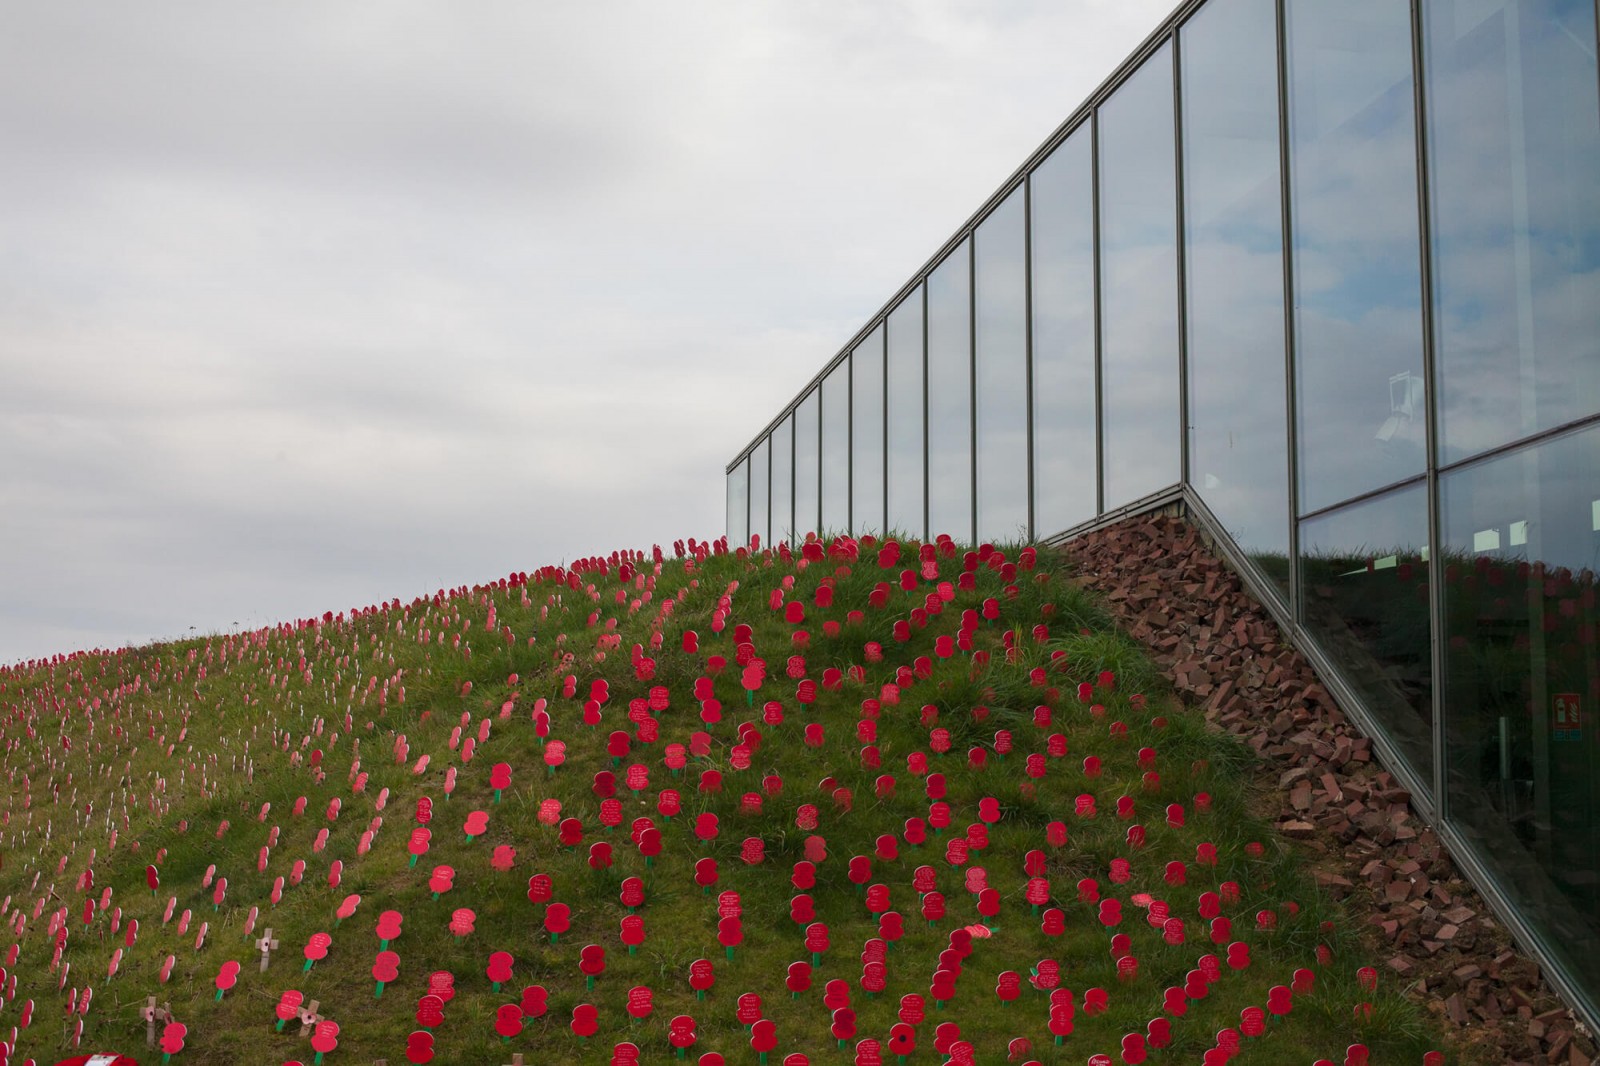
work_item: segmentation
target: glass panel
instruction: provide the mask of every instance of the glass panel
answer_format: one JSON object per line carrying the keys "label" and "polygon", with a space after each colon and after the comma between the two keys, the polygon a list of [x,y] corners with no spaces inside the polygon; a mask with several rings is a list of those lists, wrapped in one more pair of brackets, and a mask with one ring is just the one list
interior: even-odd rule
{"label": "glass panel", "polygon": [[821,530],[836,533],[847,532],[850,527],[849,505],[850,501],[850,359],[846,358],[827,374],[821,385],[822,448],[821,467]]}
{"label": "glass panel", "polygon": [[1595,15],[1591,0],[1436,0],[1425,5],[1437,356],[1442,462],[1449,462],[1600,411],[1600,162],[1600,107],[1596,100]]}
{"label": "glass panel", "polygon": [[727,535],[730,549],[735,549],[748,544],[748,514],[749,460],[747,456],[727,477]]}
{"label": "glass panel", "polygon": [[1419,773],[1432,780],[1430,623],[1427,582],[1426,487],[1420,482],[1300,523],[1300,570],[1302,609],[1306,626]]}
{"label": "glass panel", "polygon": [[1284,297],[1278,128],[1275,5],[1273,0],[1213,0],[1181,29],[1183,93],[1190,466],[1190,480],[1238,545],[1287,593],[1289,520],[1284,335]]}
{"label": "glass panel", "polygon": [[975,240],[976,369],[978,532],[979,540],[1025,540],[1028,536],[1027,343],[1025,193],[1019,185],[978,227]]}
{"label": "glass panel", "polygon": [[794,540],[793,497],[793,434],[794,420],[792,415],[783,420],[771,433],[771,538],[774,543]]}
{"label": "glass panel", "polygon": [[797,405],[795,414],[794,487],[794,539],[802,541],[806,534],[820,529],[819,510],[820,487],[819,480],[819,405],[818,390],[814,389]]}
{"label": "glass panel", "polygon": [[873,532],[881,533],[884,527],[884,355],[883,350],[884,332],[881,324],[853,351],[852,360],[852,526],[855,533]]}
{"label": "glass panel", "polygon": [[1501,886],[1546,935],[1547,944],[1592,991],[1600,989],[1600,956],[1591,947],[1600,940],[1600,734],[1595,717],[1600,695],[1596,563],[1600,556],[1600,429],[1589,428],[1441,476],[1441,533],[1446,546],[1444,578],[1447,790],[1453,822],[1481,845],[1477,852],[1502,874]]}
{"label": "glass panel", "polygon": [[1102,384],[1105,503],[1109,510],[1180,481],[1180,415],[1176,243],[1176,200],[1171,44],[1162,46],[1099,110],[1102,285]]}
{"label": "glass panel", "polygon": [[1098,510],[1096,449],[1092,165],[1092,130],[1086,125],[1078,129],[1037,168],[1031,177],[1031,224],[1034,412],[1035,528],[1039,535],[1050,536],[1096,516]]}
{"label": "glass panel", "polygon": [[923,297],[920,286],[892,312],[888,319],[887,349],[888,393],[888,525],[897,532],[921,538],[924,534],[924,455]]}
{"label": "glass panel", "polygon": [[751,535],[759,536],[761,547],[769,546],[771,541],[769,525],[769,459],[770,445],[768,439],[763,439],[750,453],[750,493],[749,518]]}
{"label": "glass panel", "polygon": [[928,389],[929,535],[948,534],[963,543],[973,540],[971,477],[971,347],[970,270],[968,246],[963,242],[928,278]]}
{"label": "glass panel", "polygon": [[1287,14],[1296,349],[1299,507],[1304,514],[1424,471],[1426,438],[1410,20],[1408,5],[1390,0],[1287,0]]}

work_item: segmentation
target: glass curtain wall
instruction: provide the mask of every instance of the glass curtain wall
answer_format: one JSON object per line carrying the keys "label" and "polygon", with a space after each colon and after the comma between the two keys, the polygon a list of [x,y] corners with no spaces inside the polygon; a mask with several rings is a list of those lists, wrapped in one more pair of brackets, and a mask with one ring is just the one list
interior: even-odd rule
{"label": "glass curtain wall", "polygon": [[927,281],[927,414],[928,490],[929,536],[947,534],[962,542],[973,540],[972,487],[972,400],[971,274],[968,242],[963,242],[931,273]]}
{"label": "glass curtain wall", "polygon": [[984,541],[1016,541],[1029,536],[1028,371],[1026,231],[1026,189],[1019,184],[977,228],[974,245],[974,288],[976,348],[977,537]]}
{"label": "glass curtain wall", "polygon": [[1097,431],[1093,166],[1093,126],[1086,121],[1035,169],[1029,180],[1032,330],[1034,515],[1035,534],[1049,535],[1093,518],[1098,512],[1098,435]]}
{"label": "glass curtain wall", "polygon": [[850,459],[852,472],[851,530],[856,534],[883,532],[885,503],[884,442],[884,330],[881,324],[853,352],[851,358],[852,401],[851,406],[852,430]]}
{"label": "glass curtain wall", "polygon": [[925,534],[924,342],[922,289],[920,285],[887,316],[887,483],[888,529],[919,538]]}
{"label": "glass curtain wall", "polygon": [[1102,454],[1105,504],[1110,509],[1179,482],[1181,476],[1175,144],[1172,47],[1169,43],[1156,50],[1098,111],[1101,286]]}
{"label": "glass curtain wall", "polygon": [[1181,44],[1188,410],[1190,482],[1234,540],[1288,596],[1289,543],[1284,296],[1275,0],[1212,0],[1181,28]]}

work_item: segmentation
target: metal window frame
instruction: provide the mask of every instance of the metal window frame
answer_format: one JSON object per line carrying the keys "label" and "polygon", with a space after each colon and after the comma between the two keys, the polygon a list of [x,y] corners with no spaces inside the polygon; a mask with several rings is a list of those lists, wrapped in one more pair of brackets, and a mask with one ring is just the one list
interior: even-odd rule
{"label": "metal window frame", "polygon": [[1021,187],[1023,199],[1023,279],[1025,427],[1025,466],[1026,520],[1025,535],[1031,541],[1036,535],[1035,508],[1035,482],[1034,385],[1032,243],[1032,187],[1033,171],[1026,174]]}
{"label": "metal window frame", "polygon": [[1190,431],[1188,372],[1188,319],[1186,254],[1187,242],[1185,200],[1185,160],[1184,156],[1181,45],[1183,35],[1179,25],[1172,32],[1172,106],[1174,167],[1177,342],[1179,409],[1179,479],[1181,484],[1188,484],[1190,479]]}
{"label": "metal window frame", "polygon": [[1100,150],[1101,128],[1098,106],[1090,117],[1091,127],[1090,151],[1091,159],[1092,259],[1094,295],[1093,304],[1093,353],[1096,503],[1096,516],[1105,515],[1105,443],[1103,351],[1103,293],[1102,262],[1103,254],[1101,229],[1102,209],[1100,193]]}
{"label": "metal window frame", "polygon": [[1288,75],[1288,56],[1287,0],[1274,0],[1278,105],[1280,216],[1282,251],[1285,374],[1285,418],[1288,486],[1287,509],[1289,567],[1287,596],[1290,627],[1301,617],[1301,596],[1299,572],[1299,475],[1297,398],[1297,311],[1294,297],[1295,289],[1290,124],[1290,95]]}
{"label": "metal window frame", "polygon": [[975,542],[977,537],[978,485],[977,428],[977,353],[976,248],[978,227],[989,217],[987,210],[981,219],[975,220],[967,245],[968,271],[968,343],[969,347],[968,374],[969,421],[968,426],[969,464],[969,524],[967,539],[969,543]]}

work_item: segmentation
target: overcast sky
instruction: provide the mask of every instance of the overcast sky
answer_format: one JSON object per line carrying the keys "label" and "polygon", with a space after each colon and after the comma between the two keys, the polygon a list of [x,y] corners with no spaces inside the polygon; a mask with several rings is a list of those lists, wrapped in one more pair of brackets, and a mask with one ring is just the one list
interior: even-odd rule
{"label": "overcast sky", "polygon": [[262,624],[485,580],[594,553],[722,533],[725,464],[1170,10],[1172,0],[911,0],[820,3],[755,0],[175,3],[36,2],[0,5],[0,662]]}

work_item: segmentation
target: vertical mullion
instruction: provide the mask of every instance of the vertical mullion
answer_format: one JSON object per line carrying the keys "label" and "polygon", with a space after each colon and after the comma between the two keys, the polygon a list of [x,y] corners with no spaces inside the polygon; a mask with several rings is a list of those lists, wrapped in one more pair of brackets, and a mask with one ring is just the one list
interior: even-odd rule
{"label": "vertical mullion", "polygon": [[1186,280],[1186,250],[1182,86],[1180,33],[1175,29],[1171,36],[1172,48],[1174,164],[1177,310],[1178,320],[1177,338],[1180,446],[1180,485],[1189,482],[1189,402],[1187,348],[1188,324]]}
{"label": "vertical mullion", "polygon": [[1414,97],[1414,139],[1416,152],[1422,327],[1422,353],[1425,388],[1428,547],[1432,731],[1432,781],[1434,808],[1440,820],[1450,820],[1444,784],[1444,704],[1443,561],[1440,542],[1437,393],[1430,209],[1430,197],[1423,22],[1420,0],[1411,0],[1411,21]]}
{"label": "vertical mullion", "polygon": [[1032,256],[1031,173],[1025,175],[1022,184],[1023,206],[1023,238],[1024,327],[1025,362],[1024,369],[1026,454],[1025,459],[1026,526],[1025,539],[1032,541],[1037,535],[1034,499],[1035,493],[1033,361]]}
{"label": "vertical mullion", "polygon": [[968,542],[975,546],[977,542],[978,482],[977,432],[978,428],[977,377],[976,236],[977,227],[973,226],[968,238],[969,361],[969,405],[970,505]]}
{"label": "vertical mullion", "polygon": [[846,358],[846,419],[846,511],[845,533],[854,536],[853,488],[855,459],[854,440],[854,391],[853,387],[854,367],[854,349]]}
{"label": "vertical mullion", "polygon": [[1105,512],[1105,472],[1104,455],[1105,449],[1103,383],[1103,305],[1100,186],[1100,152],[1099,107],[1091,114],[1091,178],[1092,246],[1094,301],[1093,315],[1094,329],[1094,396],[1095,428],[1096,516]]}
{"label": "vertical mullion", "polygon": [[929,393],[928,280],[931,274],[925,275],[921,286],[922,350],[922,371],[921,375],[922,413],[921,425],[922,437],[923,524],[921,534],[924,541],[930,536],[931,514],[929,501],[931,481],[929,471]]}
{"label": "vertical mullion", "polygon": [[1292,630],[1297,629],[1300,620],[1298,494],[1298,462],[1296,394],[1296,322],[1295,318],[1292,219],[1286,0],[1275,0],[1280,184],[1280,217],[1282,253],[1285,372],[1285,397],[1288,493],[1288,611]]}

